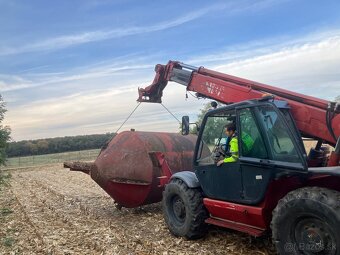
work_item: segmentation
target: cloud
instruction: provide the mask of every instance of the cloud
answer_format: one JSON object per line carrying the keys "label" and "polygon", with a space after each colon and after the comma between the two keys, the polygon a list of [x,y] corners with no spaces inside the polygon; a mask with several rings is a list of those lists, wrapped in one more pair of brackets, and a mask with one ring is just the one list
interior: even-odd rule
{"label": "cloud", "polygon": [[212,6],[204,8],[191,12],[187,13],[187,14],[168,21],[160,22],[158,24],[147,26],[141,26],[127,27],[117,28],[109,30],[102,30],[92,31],[56,37],[39,41],[34,43],[24,45],[20,47],[10,48],[12,47],[5,47],[0,50],[0,55],[8,55],[40,51],[48,51],[61,49],[77,45],[93,42],[125,37],[130,36],[160,31],[179,26],[199,18],[203,16],[207,13],[214,10],[218,10],[222,5],[212,5]]}
{"label": "cloud", "polygon": [[79,32],[72,34],[55,37],[44,39],[38,41],[15,47],[9,46],[4,46],[0,48],[0,56],[19,54],[32,52],[53,51],[88,43],[101,41],[149,33],[160,31],[180,26],[200,18],[209,13],[228,10],[228,15],[234,15],[240,12],[258,11],[290,0],[281,1],[271,0],[252,1],[248,0],[242,0],[235,2],[222,2],[205,7],[188,13],[179,17],[165,21],[156,23],[155,25],[143,26],[122,27],[111,29],[102,29],[91,31]]}
{"label": "cloud", "polygon": [[0,74],[0,90],[1,92],[5,92],[13,90],[23,89],[24,88],[28,88],[34,86],[34,84],[29,80],[19,75],[14,75]]}
{"label": "cloud", "polygon": [[340,72],[339,68],[340,60],[340,35],[335,35],[330,37],[324,38],[319,41],[300,43],[294,46],[282,48],[274,52],[227,63],[229,64],[215,65],[213,68],[219,71],[253,80],[271,84],[280,87],[305,94],[330,100],[334,99],[335,95],[340,94]]}
{"label": "cloud", "polygon": [[105,65],[99,66],[92,68],[84,68],[80,70],[73,70],[72,72],[64,73],[41,73],[30,75],[18,76],[20,75],[10,75],[0,74],[0,91],[5,92],[31,88],[35,88],[52,84],[58,84],[77,81],[97,79],[103,77],[112,77],[118,75],[126,74],[130,72],[136,72],[137,70],[148,69],[152,69],[154,65],[148,64],[135,65],[121,64],[121,65],[117,64],[111,65]]}
{"label": "cloud", "polygon": [[[133,85],[100,91],[91,91],[70,95],[65,97],[42,100],[12,109],[7,114],[6,119],[6,123],[12,127],[12,136],[16,140],[61,136],[69,135],[114,132],[122,123],[137,104],[137,87]],[[122,130],[133,128],[140,130],[166,131],[171,132],[178,130],[178,122],[158,104],[149,104],[143,103]],[[164,103],[177,114],[178,118],[183,114],[196,111],[198,102],[194,100],[184,101],[185,91],[185,87],[179,88],[175,86],[167,89],[169,93],[164,98]],[[178,90],[182,91],[183,98],[182,102],[178,102]],[[162,128],[160,123],[166,123],[166,125]]]}
{"label": "cloud", "polygon": [[307,44],[315,44],[327,39],[340,36],[340,30],[333,29],[335,30],[321,31],[314,31],[313,33],[301,36],[295,36],[283,35],[275,37],[266,38],[259,40],[255,40],[240,44],[234,45],[230,45],[224,48],[218,50],[209,54],[205,54],[193,56],[187,60],[189,63],[196,64],[208,63],[211,65],[219,65],[231,62],[236,62],[239,60],[250,59],[253,57],[260,56],[281,51],[285,49],[299,48]]}
{"label": "cloud", "polygon": [[[146,65],[141,61],[134,65],[129,65],[129,61],[117,63],[117,67],[110,63],[103,63],[89,67],[81,68],[75,73],[69,73],[51,77],[39,75],[40,82],[46,82],[49,78],[58,88],[68,82],[84,88],[68,96],[49,98],[19,106],[11,106],[5,120],[12,127],[14,139],[18,140],[22,139],[111,132],[115,131],[136,105],[137,87],[142,84],[146,86],[151,83],[154,73],[149,58]],[[266,49],[260,42],[252,45],[262,45],[258,48],[254,47],[255,55],[248,55],[242,59],[230,60],[223,64],[218,60],[209,62],[209,68],[230,74],[254,80],[320,98],[331,100],[340,93],[340,34],[329,32],[321,35],[309,36],[284,43],[280,42],[276,44],[274,39]],[[176,132],[179,124],[158,104],[142,104],[133,116],[126,124],[122,130],[133,128],[139,130]],[[164,92],[163,103],[179,118],[184,115],[196,116],[205,101],[191,98],[185,100],[185,87],[174,83],[169,83]],[[108,77],[105,86],[100,88],[96,87],[92,84],[91,88],[84,85],[93,80],[97,82],[100,76]],[[126,80],[116,79],[105,75],[117,72],[127,72]],[[20,77],[15,77],[12,81],[20,81]],[[221,52],[221,54],[227,56],[229,52]],[[206,56],[197,56],[202,59]],[[237,50],[233,53],[237,56]],[[131,67],[135,68],[131,72]],[[195,60],[194,56],[190,59]]]}

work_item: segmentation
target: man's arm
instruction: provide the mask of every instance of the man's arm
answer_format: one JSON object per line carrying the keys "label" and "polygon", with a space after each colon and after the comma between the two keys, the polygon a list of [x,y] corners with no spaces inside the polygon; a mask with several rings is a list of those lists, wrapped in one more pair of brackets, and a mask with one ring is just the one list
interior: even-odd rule
{"label": "man's arm", "polygon": [[236,137],[233,137],[230,141],[230,154],[232,154],[228,157],[227,157],[224,159],[217,162],[217,166],[219,166],[224,163],[228,163],[235,162],[238,160],[238,141]]}

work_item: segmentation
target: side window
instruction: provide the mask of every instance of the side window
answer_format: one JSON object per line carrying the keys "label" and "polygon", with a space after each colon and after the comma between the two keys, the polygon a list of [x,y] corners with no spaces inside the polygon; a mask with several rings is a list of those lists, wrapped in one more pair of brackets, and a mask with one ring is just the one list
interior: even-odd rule
{"label": "side window", "polygon": [[263,106],[259,107],[260,115],[260,121],[262,121],[267,134],[272,150],[273,158],[274,160],[297,163],[301,161],[298,153],[290,136],[288,132],[287,127],[275,110],[270,106]]}
{"label": "side window", "polygon": [[242,156],[249,157],[257,158],[266,159],[268,158],[268,154],[262,137],[259,130],[251,110],[248,108],[242,109],[239,113],[240,121],[241,143],[241,148]]}
{"label": "side window", "polygon": [[215,148],[222,146],[225,150],[225,146],[228,140],[224,132],[226,124],[231,123],[236,121],[236,115],[234,111],[223,112],[217,113],[208,117],[202,131],[202,137],[197,157],[198,164],[213,164],[215,163],[213,159],[212,154]]}

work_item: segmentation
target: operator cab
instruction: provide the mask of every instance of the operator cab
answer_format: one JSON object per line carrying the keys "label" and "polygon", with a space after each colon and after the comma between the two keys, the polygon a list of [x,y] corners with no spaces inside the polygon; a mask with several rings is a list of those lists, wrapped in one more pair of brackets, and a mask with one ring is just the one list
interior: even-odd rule
{"label": "operator cab", "polygon": [[[290,175],[307,175],[307,167],[305,151],[300,137],[286,103],[282,101],[251,100],[244,102],[233,104],[210,111],[205,115],[200,130],[194,156],[194,167],[203,191],[208,198],[246,204],[257,204],[264,198],[267,187],[271,180]],[[215,165],[217,161],[223,159],[228,153],[228,139],[224,133],[225,124],[235,122],[237,129],[236,133],[238,138],[239,160],[231,163],[224,163],[220,166]]]}

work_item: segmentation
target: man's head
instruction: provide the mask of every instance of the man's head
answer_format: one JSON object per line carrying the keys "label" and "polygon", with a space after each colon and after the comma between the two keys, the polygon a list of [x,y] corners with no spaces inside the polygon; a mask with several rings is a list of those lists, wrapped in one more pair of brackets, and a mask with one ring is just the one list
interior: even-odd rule
{"label": "man's head", "polygon": [[225,133],[228,137],[232,137],[235,133],[236,131],[236,127],[235,123],[227,123],[229,124],[225,125]]}

